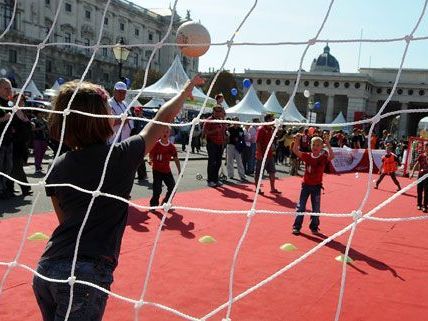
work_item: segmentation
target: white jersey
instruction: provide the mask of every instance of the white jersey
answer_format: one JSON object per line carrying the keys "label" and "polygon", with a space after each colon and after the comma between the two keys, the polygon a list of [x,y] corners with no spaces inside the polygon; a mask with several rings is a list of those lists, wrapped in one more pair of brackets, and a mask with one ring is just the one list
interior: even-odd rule
{"label": "white jersey", "polygon": [[[117,102],[115,98],[113,96],[108,102],[112,109],[112,114],[115,115],[119,115],[123,114],[126,110],[127,109],[127,105],[124,101],[120,102]],[[133,121],[134,120],[128,120],[128,123],[125,123],[119,136],[117,142],[121,142],[126,139],[130,137],[131,131],[134,126]],[[119,129],[120,125],[120,124],[113,126],[114,134],[115,135],[111,137],[110,142],[112,142]]]}

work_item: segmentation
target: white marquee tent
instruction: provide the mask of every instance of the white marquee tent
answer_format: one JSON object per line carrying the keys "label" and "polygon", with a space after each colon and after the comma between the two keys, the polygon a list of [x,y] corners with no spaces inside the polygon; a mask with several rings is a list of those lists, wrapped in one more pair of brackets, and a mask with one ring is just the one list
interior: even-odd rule
{"label": "white marquee tent", "polygon": [[331,124],[338,124],[345,123],[347,122],[342,112],[340,112],[337,116],[332,122]]}
{"label": "white marquee tent", "polygon": [[236,105],[227,109],[226,112],[227,117],[239,117],[240,121],[250,122],[253,118],[257,118],[262,120],[264,114],[268,112],[260,101],[253,87],[251,86],[242,100]]}
{"label": "white marquee tent", "polygon": [[150,100],[150,101],[143,105],[144,108],[159,108],[165,104],[165,100],[163,99],[158,98],[154,98]]}
{"label": "white marquee tent", "polygon": [[57,95],[60,88],[60,85],[57,80],[56,80],[54,84],[51,88],[47,89],[43,92],[43,95],[48,97],[52,97]]}
{"label": "white marquee tent", "polygon": [[43,95],[39,90],[35,84],[33,80],[32,79],[24,90],[24,92],[28,92],[31,93],[31,98],[43,98]]}
{"label": "white marquee tent", "polygon": [[[155,83],[145,88],[141,94],[141,97],[149,97],[166,99],[170,99],[180,92],[189,78],[185,72],[180,60],[179,56],[176,56],[172,64],[166,73]],[[207,97],[200,89],[194,88],[192,92],[195,101],[187,104],[191,105],[201,105]],[[214,98],[208,98],[207,106],[214,106],[216,102]],[[139,90],[129,90],[128,93],[134,96],[138,94]]]}
{"label": "white marquee tent", "polygon": [[275,116],[280,116],[283,112],[283,108],[279,102],[276,96],[275,92],[272,92],[269,98],[265,103],[264,106],[267,111],[267,112],[275,114]]}
{"label": "white marquee tent", "polygon": [[285,121],[298,122],[306,122],[306,118],[300,114],[294,102],[289,100],[285,107],[285,109],[283,113],[283,118]]}

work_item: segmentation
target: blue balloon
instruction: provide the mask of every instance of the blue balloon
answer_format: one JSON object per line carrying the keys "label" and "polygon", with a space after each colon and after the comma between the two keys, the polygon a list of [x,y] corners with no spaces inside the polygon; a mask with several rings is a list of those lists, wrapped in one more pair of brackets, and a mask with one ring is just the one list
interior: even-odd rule
{"label": "blue balloon", "polygon": [[58,84],[60,85],[64,84],[65,81],[64,78],[61,77],[57,79]]}
{"label": "blue balloon", "polygon": [[250,86],[252,85],[250,80],[246,78],[246,79],[243,80],[243,86],[246,88],[252,87]]}
{"label": "blue balloon", "polygon": [[125,83],[127,86],[129,88],[131,84],[131,80],[129,78],[125,78]]}
{"label": "blue balloon", "polygon": [[316,110],[320,108],[321,107],[321,103],[318,101],[314,103],[313,108],[314,109]]}
{"label": "blue balloon", "polygon": [[232,96],[236,96],[238,94],[238,90],[236,88],[232,88],[231,91]]}

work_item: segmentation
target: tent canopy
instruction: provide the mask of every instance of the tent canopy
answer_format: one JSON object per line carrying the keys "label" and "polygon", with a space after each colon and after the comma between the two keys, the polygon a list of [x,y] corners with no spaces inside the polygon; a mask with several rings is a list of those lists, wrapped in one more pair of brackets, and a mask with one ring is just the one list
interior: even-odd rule
{"label": "tent canopy", "polygon": [[[179,56],[176,56],[172,64],[166,73],[155,83],[150,86],[146,87],[141,94],[142,97],[152,97],[157,98],[170,99],[180,92],[189,78],[185,72],[180,60]],[[200,89],[194,87],[192,94],[195,100],[201,105],[207,97]],[[215,99],[209,97],[207,102],[207,106],[214,106],[216,102]],[[136,95],[138,94],[139,90],[129,90],[130,93]]]}
{"label": "tent canopy", "polygon": [[275,114],[275,116],[278,116],[282,114],[283,110],[283,108],[279,102],[276,96],[275,92],[272,92],[269,98],[264,105],[264,106],[268,113],[269,112]]}
{"label": "tent canopy", "polygon": [[24,90],[24,92],[30,92],[31,94],[31,98],[43,98],[43,94],[39,91],[33,80],[32,79]]}
{"label": "tent canopy", "polygon": [[338,124],[345,123],[347,122],[342,112],[340,112],[337,116],[332,122],[331,124]]}
{"label": "tent canopy", "polygon": [[154,98],[149,101],[149,102],[142,106],[145,108],[159,108],[165,104],[165,100],[163,99],[158,98]]}
{"label": "tent canopy", "polygon": [[246,94],[242,100],[236,105],[227,109],[225,114],[229,117],[238,117],[242,121],[248,122],[255,118],[261,119],[264,114],[268,112],[260,101],[253,87],[251,86]]}
{"label": "tent canopy", "polygon": [[294,102],[294,101],[289,100],[284,109],[282,116],[284,120],[284,121],[297,122],[306,122],[306,118],[301,115],[296,106]]}

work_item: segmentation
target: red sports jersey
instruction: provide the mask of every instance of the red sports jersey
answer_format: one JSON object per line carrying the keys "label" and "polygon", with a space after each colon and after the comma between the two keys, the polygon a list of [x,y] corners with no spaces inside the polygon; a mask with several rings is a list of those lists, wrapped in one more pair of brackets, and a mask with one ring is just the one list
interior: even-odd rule
{"label": "red sports jersey", "polygon": [[328,162],[328,153],[322,150],[321,153],[318,157],[314,157],[312,153],[303,152],[301,158],[305,163],[305,171],[303,181],[304,184],[311,185],[317,185],[322,184],[322,180],[325,167]]}
{"label": "red sports jersey", "polygon": [[[273,133],[273,129],[271,126],[265,125],[266,126],[262,126],[257,129],[256,140],[257,145],[256,152],[256,159],[258,160],[262,160],[267,147]],[[273,153],[272,148],[271,148],[268,153],[267,157],[271,158],[273,157]]]}
{"label": "red sports jersey", "polygon": [[175,146],[169,142],[168,144],[164,144],[159,140],[152,149],[150,153],[150,158],[152,161],[152,166],[153,170],[164,173],[170,173],[171,171],[170,165],[170,161],[177,156],[177,152]]}

